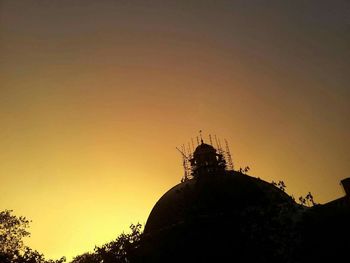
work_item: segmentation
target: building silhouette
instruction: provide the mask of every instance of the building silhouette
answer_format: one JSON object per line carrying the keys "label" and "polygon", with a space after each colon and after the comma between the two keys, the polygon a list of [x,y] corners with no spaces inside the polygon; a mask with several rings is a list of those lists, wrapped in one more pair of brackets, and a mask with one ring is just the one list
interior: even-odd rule
{"label": "building silhouette", "polygon": [[343,256],[347,256],[347,252],[350,248],[349,234],[350,204],[350,178],[344,179],[342,184],[346,192],[345,196],[326,204],[309,207],[297,203],[292,197],[285,193],[283,188],[246,174],[247,169],[234,170],[229,149],[222,150],[220,143],[215,147],[202,141],[192,153],[180,150],[184,159],[185,176],[182,181],[164,194],[154,206],[148,218],[142,238],[135,252],[134,262],[313,262],[326,259],[332,262]]}

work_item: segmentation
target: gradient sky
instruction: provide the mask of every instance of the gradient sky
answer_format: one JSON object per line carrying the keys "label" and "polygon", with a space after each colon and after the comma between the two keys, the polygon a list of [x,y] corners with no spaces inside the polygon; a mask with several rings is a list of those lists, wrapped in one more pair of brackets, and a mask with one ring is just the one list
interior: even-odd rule
{"label": "gradient sky", "polygon": [[350,1],[176,1],[0,0],[0,209],[13,209],[15,214],[33,219],[28,245],[44,253],[47,257],[74,256],[113,239],[132,223],[145,222],[152,207],[165,191],[180,181],[183,174],[181,158],[175,147],[186,143],[202,129],[206,138],[209,133],[228,139],[236,167],[250,165],[252,174],[269,182],[283,180],[287,186],[287,192],[297,197],[311,191],[317,202],[326,202],[344,195],[338,181],[350,175],[350,105]]}

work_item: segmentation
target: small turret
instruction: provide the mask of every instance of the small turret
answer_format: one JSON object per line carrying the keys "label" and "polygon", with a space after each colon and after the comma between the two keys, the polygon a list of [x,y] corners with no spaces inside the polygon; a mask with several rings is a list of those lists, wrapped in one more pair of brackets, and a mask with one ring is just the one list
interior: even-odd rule
{"label": "small turret", "polygon": [[214,147],[201,141],[201,144],[194,150],[193,157],[190,161],[192,173],[192,177],[197,177],[202,175],[213,174],[224,173],[226,166],[226,162],[222,154],[218,153]]}
{"label": "small turret", "polygon": [[202,136],[202,131],[200,131],[200,137],[197,136],[197,146],[194,150],[194,142],[192,138],[190,143],[188,143],[188,147],[186,148],[184,143],[180,148],[176,147],[176,148],[181,154],[183,159],[184,175],[181,180],[182,183],[188,180],[208,175],[212,176],[226,174],[233,174],[234,170],[232,158],[227,141],[225,139],[226,151],[222,149],[220,141],[215,135],[216,148],[214,148],[212,138],[209,133],[209,138],[210,144],[205,143]]}

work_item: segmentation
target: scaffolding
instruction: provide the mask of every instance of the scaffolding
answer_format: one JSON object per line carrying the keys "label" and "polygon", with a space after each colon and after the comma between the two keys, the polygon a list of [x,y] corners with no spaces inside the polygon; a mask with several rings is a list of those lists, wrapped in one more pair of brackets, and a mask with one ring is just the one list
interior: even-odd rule
{"label": "scaffolding", "polygon": [[232,156],[230,152],[229,146],[227,140],[225,138],[226,153],[225,151],[226,155],[226,156],[225,160],[226,158],[227,167],[228,169],[233,171],[234,169],[233,161],[232,160]]}
{"label": "scaffolding", "polygon": [[[176,148],[180,153],[182,157],[182,163],[184,171],[184,175],[180,182],[184,182],[193,178],[195,174],[196,166],[194,159],[194,153],[196,150],[194,146],[194,141],[192,137],[191,140],[187,145],[183,144],[180,148],[176,147]],[[215,135],[214,136],[215,141],[216,145],[216,150],[214,147],[212,137],[210,133],[209,136],[210,145],[215,149],[217,157],[218,166],[222,167],[226,171],[234,171],[234,166],[230,150],[229,145],[226,139],[224,139],[225,145],[225,151],[222,147],[220,139]],[[202,131],[200,131],[198,136],[196,137],[197,141],[197,148],[204,143],[202,135]]]}

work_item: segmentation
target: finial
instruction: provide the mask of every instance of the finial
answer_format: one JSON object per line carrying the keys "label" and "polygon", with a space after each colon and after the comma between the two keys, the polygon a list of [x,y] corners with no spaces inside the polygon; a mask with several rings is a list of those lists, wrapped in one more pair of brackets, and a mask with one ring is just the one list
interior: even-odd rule
{"label": "finial", "polygon": [[200,137],[202,145],[204,142],[202,136],[202,130],[199,130]]}

